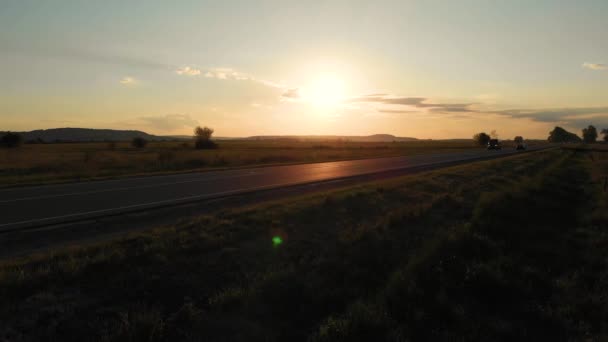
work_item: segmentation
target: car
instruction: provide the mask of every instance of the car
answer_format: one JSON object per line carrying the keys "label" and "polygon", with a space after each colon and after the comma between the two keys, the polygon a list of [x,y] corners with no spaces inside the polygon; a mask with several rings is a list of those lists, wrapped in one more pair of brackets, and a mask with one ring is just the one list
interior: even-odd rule
{"label": "car", "polygon": [[498,139],[490,139],[489,143],[488,141],[487,149],[490,150],[501,150],[501,145]]}
{"label": "car", "polygon": [[516,148],[514,149],[519,150],[525,150],[527,149],[527,145],[524,143],[517,143]]}

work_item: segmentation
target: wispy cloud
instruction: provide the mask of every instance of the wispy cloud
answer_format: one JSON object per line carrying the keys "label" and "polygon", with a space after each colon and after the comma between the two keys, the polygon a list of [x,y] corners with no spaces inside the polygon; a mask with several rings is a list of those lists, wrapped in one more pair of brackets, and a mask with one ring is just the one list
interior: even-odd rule
{"label": "wispy cloud", "polygon": [[378,113],[393,114],[419,114],[430,115],[442,112],[452,118],[469,118],[481,115],[496,115],[518,119],[524,119],[573,127],[583,127],[589,124],[594,124],[600,127],[608,127],[608,107],[577,107],[534,109],[513,109],[499,110],[472,108],[473,105],[483,105],[483,103],[441,103],[429,100],[425,97],[410,97],[394,96],[386,94],[371,94],[348,99],[349,102],[371,105]]}
{"label": "wispy cloud", "polygon": [[103,64],[108,65],[120,66],[139,69],[162,70],[169,70],[174,69],[170,65],[148,57],[122,51],[102,49],[98,47],[85,47],[84,44],[70,44],[66,42],[60,42],[57,40],[44,40],[34,42],[30,40],[22,40],[18,41],[4,41],[2,53],[31,58],[48,60],[49,59],[65,61],[66,60],[81,63]]}
{"label": "wispy cloud", "polygon": [[491,113],[514,118],[527,118],[535,121],[542,122],[556,123],[578,127],[582,127],[590,124],[594,124],[600,126],[608,126],[608,107],[572,107],[568,108],[538,109],[515,109],[496,111],[492,111]]}
{"label": "wispy cloud", "polygon": [[[255,81],[256,79],[252,76],[248,74],[240,72],[234,69],[230,68],[207,68],[202,75],[207,78],[213,78],[223,80],[236,80],[241,81],[248,80]],[[201,75],[201,70],[196,69],[196,73],[190,75]]]}
{"label": "wispy cloud", "polygon": [[287,90],[288,88],[286,85],[276,82],[256,77],[248,73],[242,72],[235,69],[226,67],[212,68],[207,68],[201,69],[187,66],[176,69],[176,73],[180,75],[193,76],[204,76],[205,78],[209,78],[221,80],[248,81],[256,83],[272,88]]}
{"label": "wispy cloud", "polygon": [[[352,98],[348,101],[353,102],[377,103],[385,105],[399,105],[417,108],[428,108],[429,111],[436,112],[477,112],[476,110],[469,108],[475,103],[429,103],[427,98],[423,97],[398,97],[385,94],[373,94]],[[398,111],[404,113],[411,112],[409,109],[405,111]],[[380,111],[385,110],[391,110],[381,108]],[[398,112],[393,110],[393,113]]]}
{"label": "wispy cloud", "polygon": [[281,96],[286,99],[290,99],[292,100],[300,98],[299,88],[292,88],[290,89],[286,89]]}
{"label": "wispy cloud", "polygon": [[586,62],[582,64],[582,67],[585,68],[593,70],[606,70],[608,69],[608,65],[601,63],[592,63]]}
{"label": "wispy cloud", "polygon": [[378,109],[378,112],[382,113],[401,114],[420,113],[420,111],[414,110],[408,110],[390,109]]}
{"label": "wispy cloud", "polygon": [[176,69],[176,73],[179,75],[190,76],[197,76],[201,74],[201,70],[193,67],[187,66]]}
{"label": "wispy cloud", "polygon": [[128,86],[132,86],[137,84],[137,80],[135,78],[128,76],[124,77],[119,81],[122,85]]}

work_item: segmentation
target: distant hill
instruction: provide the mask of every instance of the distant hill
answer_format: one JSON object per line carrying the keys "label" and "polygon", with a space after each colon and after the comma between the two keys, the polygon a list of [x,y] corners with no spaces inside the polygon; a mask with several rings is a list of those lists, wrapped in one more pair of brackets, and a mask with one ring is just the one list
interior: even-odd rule
{"label": "distant hill", "polygon": [[[25,142],[41,141],[46,142],[93,142],[116,141],[129,141],[136,137],[141,137],[151,141],[174,140],[187,140],[192,139],[192,136],[184,135],[164,136],[152,135],[142,131],[134,130],[90,129],[89,128],[56,128],[52,129],[47,129],[35,130],[27,132],[18,132],[23,138]],[[355,142],[370,142],[417,141],[418,139],[410,137],[399,137],[388,134],[375,134],[367,136],[314,135],[272,135],[254,136],[242,138],[218,137],[213,138],[217,140],[295,140],[299,141],[308,140],[316,141],[323,140],[339,140]]]}
{"label": "distant hill", "polygon": [[363,136],[350,136],[328,135],[276,135],[252,136],[243,139],[248,140],[340,140],[358,142],[381,142],[404,141],[415,141],[419,139],[408,137],[398,137],[388,134],[373,134],[375,135]]}
{"label": "distant hill", "polygon": [[53,129],[36,130],[27,132],[16,132],[22,135],[24,141],[63,142],[86,142],[109,141],[127,141],[131,140],[135,137],[141,137],[151,141],[158,140],[168,140],[172,138],[152,135],[141,131],[133,130],[90,129],[86,128],[57,128]]}

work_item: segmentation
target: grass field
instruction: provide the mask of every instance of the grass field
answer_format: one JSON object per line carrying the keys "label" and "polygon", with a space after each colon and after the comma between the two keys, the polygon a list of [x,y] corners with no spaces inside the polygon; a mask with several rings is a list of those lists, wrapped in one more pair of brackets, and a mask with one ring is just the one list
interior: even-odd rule
{"label": "grass field", "polygon": [[272,164],[328,161],[454,151],[477,148],[470,142],[429,141],[376,143],[359,143],[343,141],[278,141],[220,141],[218,150],[195,150],[190,142],[151,142],[144,150],[131,147],[130,143],[86,143],[62,144],[28,144],[15,149],[0,149],[0,186],[20,184],[78,180],[139,174],[169,172]]}
{"label": "grass field", "polygon": [[493,340],[605,340],[608,336],[608,261],[604,255],[608,242],[608,195],[605,184],[608,173],[608,153],[551,150],[451,168],[250,207],[224,211],[108,243],[62,251],[18,261],[4,261],[0,269],[0,338],[12,341],[58,340],[63,341],[348,341]]}

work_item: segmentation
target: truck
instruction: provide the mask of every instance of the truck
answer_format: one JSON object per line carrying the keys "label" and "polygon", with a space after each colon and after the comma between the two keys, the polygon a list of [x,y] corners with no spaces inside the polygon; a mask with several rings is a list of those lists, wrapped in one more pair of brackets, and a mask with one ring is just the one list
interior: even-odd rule
{"label": "truck", "polygon": [[490,139],[487,145],[487,150],[501,150],[501,145],[498,139]]}

